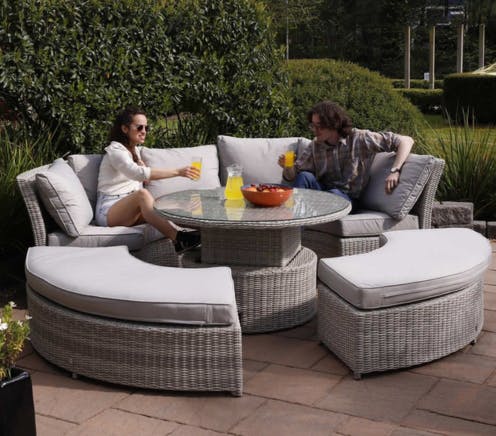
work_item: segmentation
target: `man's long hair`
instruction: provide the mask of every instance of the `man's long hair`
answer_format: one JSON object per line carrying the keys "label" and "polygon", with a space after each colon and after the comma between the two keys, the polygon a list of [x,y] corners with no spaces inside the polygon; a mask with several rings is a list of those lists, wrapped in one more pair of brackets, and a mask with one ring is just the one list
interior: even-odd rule
{"label": "man's long hair", "polygon": [[308,111],[307,116],[308,122],[312,123],[312,116],[315,114],[319,116],[321,126],[332,130],[336,130],[340,136],[340,137],[345,138],[351,133],[353,127],[351,119],[344,109],[337,104],[331,101],[323,101],[316,104]]}

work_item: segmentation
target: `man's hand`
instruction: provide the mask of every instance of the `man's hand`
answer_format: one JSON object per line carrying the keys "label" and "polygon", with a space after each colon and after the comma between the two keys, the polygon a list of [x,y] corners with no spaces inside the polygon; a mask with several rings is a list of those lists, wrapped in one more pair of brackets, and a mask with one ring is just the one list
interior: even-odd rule
{"label": "man's hand", "polygon": [[278,165],[284,169],[285,165],[285,155],[283,154],[281,154],[278,159]]}
{"label": "man's hand", "polygon": [[385,190],[387,194],[391,194],[398,184],[399,183],[400,173],[398,172],[394,172],[396,173],[392,173],[386,178],[385,183]]}

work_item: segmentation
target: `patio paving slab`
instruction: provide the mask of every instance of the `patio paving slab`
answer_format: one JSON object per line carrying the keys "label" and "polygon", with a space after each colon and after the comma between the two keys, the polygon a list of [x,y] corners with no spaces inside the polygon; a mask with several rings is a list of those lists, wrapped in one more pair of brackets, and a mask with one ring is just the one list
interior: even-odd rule
{"label": "patio paving slab", "polygon": [[496,311],[490,310],[485,310],[484,313],[484,321],[483,330],[494,332],[496,333]]}
{"label": "patio paving slab", "polygon": [[68,435],[73,436],[93,436],[97,435],[120,436],[124,434],[133,434],[143,436],[159,436],[172,434],[180,425],[176,423],[152,418],[122,411],[114,409],[108,409],[88,420],[84,424],[69,432]]}
{"label": "patio paving slab", "polygon": [[486,291],[484,293],[484,305],[485,309],[496,311],[496,292],[492,292]]}
{"label": "patio paving slab", "polygon": [[417,401],[430,390],[437,380],[433,377],[416,374],[405,371],[401,371],[378,375],[369,375],[358,381],[349,376],[344,377],[333,389],[329,395],[314,405],[325,409],[380,421],[393,422],[400,422],[414,407]]}
{"label": "patio paving slab", "polygon": [[36,413],[53,417],[80,424],[107,409],[129,395],[129,389],[109,385],[95,381],[91,381],[87,379],[75,380],[64,374],[54,374],[46,372],[33,372],[31,375],[33,387],[33,396]]}
{"label": "patio paving slab", "polygon": [[165,393],[149,391],[140,391],[129,396],[117,404],[116,408],[129,412],[188,425],[221,432],[227,432],[240,421],[250,415],[268,400],[245,394],[239,398],[222,394],[194,393],[188,394],[184,393]]}
{"label": "patio paving slab", "polygon": [[391,423],[386,423],[374,421],[363,418],[350,417],[347,421],[342,424],[338,429],[338,433],[343,435],[364,436],[389,436],[397,426]]}
{"label": "patio paving slab", "polygon": [[249,436],[266,436],[283,435],[287,436],[298,435],[332,435],[340,425],[348,419],[347,416],[340,414],[317,409],[306,406],[291,404],[284,402],[273,400],[268,400],[263,406],[258,408],[255,413],[251,415],[242,421],[232,429],[232,433]]}
{"label": "patio paving slab", "polygon": [[419,403],[418,408],[427,410],[450,416],[454,416],[487,424],[496,425],[496,388],[488,386],[449,380],[441,380]]}
{"label": "patio paving slab", "polygon": [[471,348],[471,353],[484,355],[492,357],[496,357],[496,333],[490,332],[483,332],[479,337],[476,344]]}
{"label": "patio paving slab", "polygon": [[79,425],[61,420],[46,416],[36,413],[36,430],[38,435],[64,435],[68,433],[73,429],[77,429]]}
{"label": "patio paving slab", "polygon": [[277,334],[269,335],[243,335],[243,357],[247,359],[275,363],[282,365],[301,368],[310,368],[326,355],[326,349],[314,341],[303,340],[285,337]]}
{"label": "patio paving slab", "polygon": [[340,376],[303,369],[297,368],[293,368],[272,364],[257,374],[245,384],[244,391],[247,393],[268,398],[284,400],[289,402],[310,405],[328,395],[332,388],[341,380]]}
{"label": "patio paving slab", "polygon": [[438,377],[458,380],[481,384],[485,383],[496,369],[496,360],[492,358],[484,356],[466,353],[461,351],[436,361],[413,368],[411,372]]}
{"label": "patio paving slab", "polygon": [[450,416],[446,416],[423,410],[415,410],[402,421],[405,425],[422,429],[427,429],[433,431],[438,431],[443,434],[447,434],[455,436],[467,436],[476,435],[485,436],[494,435],[496,431],[494,426],[479,423]]}
{"label": "patio paving slab", "polygon": [[320,360],[314,365],[312,366],[312,370],[325,372],[327,373],[339,375],[347,375],[352,373],[347,366],[343,363],[331,352],[327,349],[327,355]]}

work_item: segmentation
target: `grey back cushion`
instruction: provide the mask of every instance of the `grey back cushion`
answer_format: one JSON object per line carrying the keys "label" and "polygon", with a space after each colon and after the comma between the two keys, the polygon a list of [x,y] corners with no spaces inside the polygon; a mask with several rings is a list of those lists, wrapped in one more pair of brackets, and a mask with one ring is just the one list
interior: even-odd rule
{"label": "grey back cushion", "polygon": [[360,206],[365,209],[373,210],[383,212],[398,220],[403,219],[410,211],[417,201],[434,169],[435,157],[428,155],[422,155],[410,154],[402,167],[400,177],[400,181],[398,185],[390,195],[385,192],[385,179],[389,175],[394,161],[395,153],[377,153],[371,167],[370,179],[366,187],[360,197]]}
{"label": "grey back cushion", "polygon": [[289,150],[295,150],[298,154],[300,150],[309,144],[310,140],[303,138],[294,137],[280,138],[239,138],[223,135],[218,136],[217,144],[219,155],[221,184],[225,186],[227,179],[227,167],[233,164],[240,164],[243,168],[243,180],[245,184],[256,183],[283,183],[282,174],[282,169],[278,164],[278,156]]}
{"label": "grey back cushion", "polygon": [[91,204],[94,209],[96,203],[99,169],[103,154],[76,154],[68,156],[67,161],[80,180]]}
{"label": "grey back cushion", "polygon": [[219,167],[217,153],[217,149],[215,145],[201,145],[194,147],[169,149],[147,148],[143,148],[141,152],[142,159],[146,165],[152,168],[181,168],[190,165],[193,157],[197,156],[202,158],[202,166],[200,179],[196,180],[192,180],[184,177],[176,177],[158,180],[152,180],[146,186],[155,199],[167,194],[179,191],[191,189],[212,189],[220,186],[219,175]]}
{"label": "grey back cushion", "polygon": [[62,229],[69,235],[73,237],[79,236],[87,225],[93,220],[93,210],[85,191],[78,177],[69,165],[62,159],[58,159],[45,171],[41,172],[36,175],[36,183],[40,197],[48,212],[58,225]]}

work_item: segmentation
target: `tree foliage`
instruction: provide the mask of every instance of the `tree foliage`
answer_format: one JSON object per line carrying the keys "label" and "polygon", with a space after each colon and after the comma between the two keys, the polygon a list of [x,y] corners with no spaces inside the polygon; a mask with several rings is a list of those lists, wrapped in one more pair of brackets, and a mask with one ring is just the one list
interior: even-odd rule
{"label": "tree foliage", "polygon": [[[280,44],[286,44],[286,8],[290,17],[289,24],[289,52],[291,58],[330,58],[350,61],[379,72],[390,77],[402,77],[404,65],[405,27],[411,25],[411,67],[412,77],[423,77],[423,73],[429,70],[429,29],[433,24],[442,23],[436,30],[436,73],[440,76],[455,72],[457,39],[456,23],[465,22],[465,43],[464,58],[465,70],[469,71],[478,68],[479,24],[486,23],[486,59],[488,64],[496,60],[496,0],[465,0],[461,6],[456,6],[456,11],[462,11],[461,15],[455,15],[451,9],[446,9],[447,0],[333,0],[312,2],[305,0],[266,0],[269,8],[274,14],[274,24]],[[299,14],[294,13],[299,5]],[[460,2],[450,2],[451,5]],[[303,19],[297,17],[312,17]]]}

